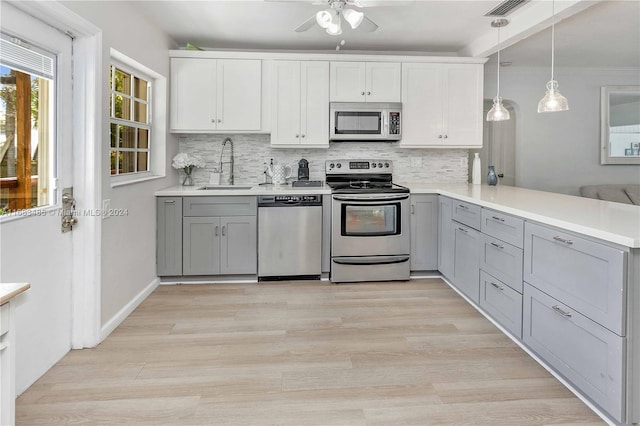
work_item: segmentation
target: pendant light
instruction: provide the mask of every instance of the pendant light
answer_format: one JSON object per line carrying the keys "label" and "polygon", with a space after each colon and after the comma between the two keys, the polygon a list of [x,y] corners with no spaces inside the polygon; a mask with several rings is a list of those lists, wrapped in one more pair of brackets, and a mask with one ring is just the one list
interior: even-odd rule
{"label": "pendant light", "polygon": [[494,103],[492,108],[487,112],[486,121],[502,121],[510,119],[510,115],[507,109],[503,106],[499,91],[500,89],[500,28],[507,25],[510,22],[506,19],[496,19],[490,24],[494,28],[498,28],[498,44],[497,67],[497,93],[493,100]]}
{"label": "pendant light", "polygon": [[538,105],[538,113],[547,112],[565,111],[569,109],[568,102],[566,98],[558,91],[558,82],[554,80],[554,60],[555,32],[555,1],[552,0],[552,26],[551,49],[551,80],[546,84],[547,90],[545,96],[540,101]]}

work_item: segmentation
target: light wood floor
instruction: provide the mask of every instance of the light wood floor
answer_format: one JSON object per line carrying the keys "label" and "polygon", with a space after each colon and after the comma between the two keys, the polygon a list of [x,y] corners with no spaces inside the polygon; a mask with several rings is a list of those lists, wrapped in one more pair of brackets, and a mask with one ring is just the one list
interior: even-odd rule
{"label": "light wood floor", "polygon": [[98,348],[70,352],[16,401],[17,424],[89,423],[94,424],[336,425],[485,425],[604,424],[592,411],[438,278],[401,283],[336,285],[325,282],[283,282],[279,283],[161,286]]}

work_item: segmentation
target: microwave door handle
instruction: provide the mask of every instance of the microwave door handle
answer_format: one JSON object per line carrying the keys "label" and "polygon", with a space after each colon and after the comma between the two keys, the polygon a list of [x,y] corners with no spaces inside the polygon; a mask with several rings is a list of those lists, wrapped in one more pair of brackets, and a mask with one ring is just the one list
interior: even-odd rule
{"label": "microwave door handle", "polygon": [[388,131],[389,123],[389,115],[388,111],[383,111],[383,121],[384,125],[383,134],[384,136],[388,136],[389,134],[389,129]]}

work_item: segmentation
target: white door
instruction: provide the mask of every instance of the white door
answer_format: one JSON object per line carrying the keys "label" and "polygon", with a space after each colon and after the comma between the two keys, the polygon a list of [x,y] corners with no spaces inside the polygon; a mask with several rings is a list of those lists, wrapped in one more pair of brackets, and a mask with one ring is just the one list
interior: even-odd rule
{"label": "white door", "polygon": [[443,100],[444,112],[443,144],[453,146],[482,146],[482,130],[483,116],[479,113],[482,109],[483,95],[482,65],[457,64],[445,65],[444,72],[446,83],[446,92]]}
{"label": "white door", "polygon": [[400,144],[404,146],[432,146],[440,143],[442,139],[438,139],[438,135],[441,135],[442,119],[442,86],[440,81],[441,69],[441,64],[413,63],[403,63],[402,68],[402,99],[403,107],[402,138]]}
{"label": "white door", "polygon": [[368,62],[366,65],[366,102],[400,102],[401,98],[401,63],[388,63]]}
{"label": "white door", "polygon": [[272,94],[271,131],[271,145],[296,145],[300,144],[300,61],[275,61],[273,67]]}
{"label": "white door", "polygon": [[364,102],[366,99],[365,77],[366,79],[366,67],[364,62],[331,62],[330,67],[330,98],[331,102]]}
{"label": "white door", "polygon": [[[11,91],[25,93],[19,82],[26,75],[31,87],[31,107],[24,108],[4,95],[0,112],[5,120],[1,133],[2,152],[6,162],[16,158],[13,170],[3,169],[3,177],[13,178],[7,174],[30,174],[35,193],[32,197],[17,195],[10,200],[4,199],[3,203],[21,203],[23,209],[11,214],[0,215],[0,282],[29,282],[32,288],[22,296],[16,308],[16,390],[19,395],[71,348],[72,278],[73,232],[61,233],[61,213],[63,188],[73,187],[72,162],[72,88],[72,40],[66,35],[3,2],[0,28],[3,35],[1,53],[3,94]],[[23,151],[37,166],[29,171],[10,151]],[[16,133],[10,136],[11,129],[7,127],[9,106],[12,102],[16,107]],[[30,127],[30,142],[24,139],[26,133],[20,123]],[[23,188],[27,180],[16,178],[18,187]],[[51,59],[51,67],[46,66]]]}
{"label": "white door", "polygon": [[301,144],[308,145],[329,145],[329,63],[324,61],[311,61],[309,62],[302,62],[300,68],[301,80],[300,84],[301,90]]}
{"label": "white door", "polygon": [[217,122],[216,107],[216,59],[171,58],[171,131],[180,131],[215,130]]}
{"label": "white door", "polygon": [[245,130],[249,131],[260,130],[261,126],[261,60],[234,60],[222,59],[217,61],[217,130]]}

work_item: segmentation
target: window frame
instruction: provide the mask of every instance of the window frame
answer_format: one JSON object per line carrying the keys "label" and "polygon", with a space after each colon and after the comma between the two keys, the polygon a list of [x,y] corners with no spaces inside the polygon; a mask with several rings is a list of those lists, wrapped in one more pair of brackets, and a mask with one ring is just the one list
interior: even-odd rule
{"label": "window frame", "polygon": [[[165,77],[131,58],[112,48],[110,52],[110,60],[108,66],[108,77],[105,81],[107,88],[109,106],[107,108],[108,124],[106,130],[107,134],[106,165],[112,187],[131,184],[165,177],[166,143],[166,118],[162,111],[166,108],[167,90]],[[148,81],[147,112],[147,124],[135,121],[132,114],[129,120],[117,118],[111,115],[115,109],[113,104],[116,94],[128,97],[131,103],[130,107],[133,115],[134,108],[134,100],[140,101],[135,95],[133,88],[135,76]],[[111,154],[114,150],[118,152],[147,152],[147,158],[148,170],[131,172],[111,175]],[[146,129],[148,133],[147,149],[139,149],[137,145],[138,131],[135,131],[135,148],[111,147],[111,124],[123,125],[137,129]],[[127,95],[116,91],[110,85],[112,74],[112,66],[126,73],[131,75],[131,94]],[[137,155],[134,154],[137,168]]]}

